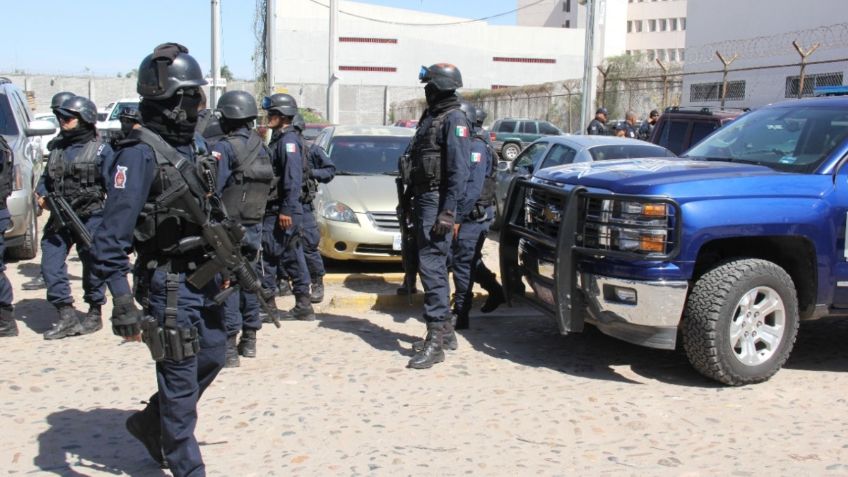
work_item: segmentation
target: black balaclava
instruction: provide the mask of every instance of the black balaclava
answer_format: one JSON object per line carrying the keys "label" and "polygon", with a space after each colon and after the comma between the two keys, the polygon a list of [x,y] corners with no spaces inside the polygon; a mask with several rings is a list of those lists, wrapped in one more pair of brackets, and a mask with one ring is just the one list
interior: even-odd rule
{"label": "black balaclava", "polygon": [[123,120],[123,118],[120,122],[121,126],[120,128],[122,136],[123,137],[127,137],[127,135],[131,132],[133,128],[136,123],[134,121],[130,120]]}
{"label": "black balaclava", "polygon": [[189,95],[183,95],[178,92],[173,97],[159,101],[144,98],[141,102],[139,108],[143,124],[148,128],[162,137],[165,141],[174,146],[187,145],[192,143],[198,118],[198,107],[202,98],[199,94]]}
{"label": "black balaclava", "polygon": [[438,115],[442,112],[459,106],[459,100],[454,90],[441,91],[432,83],[427,83],[425,87],[425,95],[430,113],[434,115]]}
{"label": "black balaclava", "polygon": [[247,128],[247,125],[253,120],[237,119],[228,119],[223,117],[219,119],[220,128],[224,134],[229,134],[236,131],[240,129]]}
{"label": "black balaclava", "polygon": [[85,122],[78,118],[78,123],[76,127],[70,130],[61,130],[57,136],[48,143],[48,149],[51,150],[58,148],[64,149],[73,144],[87,142],[93,140],[96,135],[96,129],[94,125]]}

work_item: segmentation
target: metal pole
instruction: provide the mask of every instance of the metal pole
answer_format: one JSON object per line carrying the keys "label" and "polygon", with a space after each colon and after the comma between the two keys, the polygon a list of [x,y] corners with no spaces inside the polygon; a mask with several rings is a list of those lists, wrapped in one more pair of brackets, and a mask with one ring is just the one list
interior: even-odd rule
{"label": "metal pole", "polygon": [[738,58],[738,54],[734,54],[730,59],[725,58],[720,52],[716,51],[716,54],[722,63],[723,65],[723,74],[722,87],[720,108],[724,111],[728,84],[727,79],[729,66]]}
{"label": "metal pole", "polygon": [[594,56],[595,20],[598,0],[585,0],[587,11],[587,15],[584,56],[584,75],[582,81],[582,91],[583,95],[582,100],[580,116],[580,130],[582,131],[587,125],[590,118],[593,117],[592,112],[595,93],[595,77]]}
{"label": "metal pole", "polygon": [[276,37],[276,0],[266,0],[266,60],[266,82],[267,94],[270,95],[276,93],[275,82],[274,56]]}
{"label": "metal pole", "polygon": [[804,51],[796,39],[794,42],[793,40],[793,45],[801,57],[801,63],[799,76],[798,99],[802,99],[803,95],[805,79],[805,72],[807,61],[807,57],[811,55],[820,45],[820,43],[815,43],[808,51]]}
{"label": "metal pole", "polygon": [[212,83],[210,90],[209,101],[208,105],[211,109],[215,109],[220,93],[221,83],[220,46],[220,15],[221,9],[220,4],[220,0],[211,0],[211,19],[212,27],[211,43]]}
{"label": "metal pole", "polygon": [[663,82],[662,111],[667,107],[668,89],[668,66],[663,63],[658,57],[656,62],[660,67],[663,72],[662,78]]}
{"label": "metal pole", "polygon": [[327,118],[330,123],[336,124],[339,122],[338,111],[339,106],[337,69],[336,48],[338,41],[337,25],[338,19],[338,0],[330,0],[329,5],[329,37],[328,66],[327,108]]}

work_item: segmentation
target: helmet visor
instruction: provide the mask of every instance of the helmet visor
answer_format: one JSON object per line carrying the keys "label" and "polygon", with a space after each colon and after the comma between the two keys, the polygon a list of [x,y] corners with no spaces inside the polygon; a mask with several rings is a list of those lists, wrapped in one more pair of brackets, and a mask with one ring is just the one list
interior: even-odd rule
{"label": "helmet visor", "polygon": [[431,78],[430,77],[429,73],[430,73],[428,68],[424,66],[421,66],[419,72],[418,78],[421,83],[429,82]]}

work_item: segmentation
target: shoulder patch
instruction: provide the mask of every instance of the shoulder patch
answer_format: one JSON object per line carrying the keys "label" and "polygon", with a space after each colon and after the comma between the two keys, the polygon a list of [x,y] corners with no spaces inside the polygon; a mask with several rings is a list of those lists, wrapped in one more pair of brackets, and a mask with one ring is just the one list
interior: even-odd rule
{"label": "shoulder patch", "polygon": [[117,170],[114,176],[114,182],[113,187],[116,189],[125,189],[126,185],[127,177],[127,166],[117,166]]}
{"label": "shoulder patch", "polygon": [[465,138],[469,137],[469,129],[465,126],[456,126],[455,131],[455,135],[458,137],[463,137]]}
{"label": "shoulder patch", "polygon": [[218,151],[212,151],[211,154],[216,161],[218,161],[220,160],[222,156],[220,152]]}
{"label": "shoulder patch", "polygon": [[98,148],[96,154],[97,155],[101,155],[106,145],[105,143],[101,143]]}
{"label": "shoulder patch", "polygon": [[472,152],[471,157],[471,162],[476,164],[477,163],[481,162],[482,158],[482,154],[478,152]]}
{"label": "shoulder patch", "polygon": [[285,148],[287,153],[296,153],[297,151],[297,147],[295,143],[285,143]]}

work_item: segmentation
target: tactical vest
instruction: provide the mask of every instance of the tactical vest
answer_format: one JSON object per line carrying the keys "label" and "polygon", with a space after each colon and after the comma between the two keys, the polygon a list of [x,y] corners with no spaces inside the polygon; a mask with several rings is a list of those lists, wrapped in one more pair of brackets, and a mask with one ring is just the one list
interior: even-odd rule
{"label": "tactical vest", "polygon": [[497,156],[493,148],[485,139],[484,135],[476,135],[474,139],[484,142],[489,153],[490,164],[481,164],[482,166],[487,167],[491,166],[490,169],[484,179],[481,194],[475,205],[486,209],[494,204],[496,185],[496,169],[494,161]]}
{"label": "tactical vest", "polygon": [[232,166],[232,180],[223,190],[222,199],[229,216],[240,223],[250,225],[262,221],[269,193],[276,178],[272,167],[270,155],[265,148],[261,138],[255,131],[250,131],[249,137],[245,139],[238,136],[229,136],[223,139],[231,145],[235,155],[235,162]]}
{"label": "tactical vest", "polygon": [[[311,204],[317,194],[318,183],[316,179],[310,177],[311,170],[314,169],[315,165],[311,158],[312,158],[312,152],[311,147],[306,147],[301,136],[299,140],[302,152],[303,166],[302,189],[300,199],[301,203],[306,204]],[[312,147],[317,147],[313,145]]]}
{"label": "tactical vest", "polygon": [[11,195],[13,188],[13,178],[14,156],[11,148],[6,141],[4,137],[0,134],[0,210],[7,209],[6,199]]}
{"label": "tactical vest", "polygon": [[413,139],[413,144],[410,154],[411,163],[410,182],[415,194],[438,190],[443,178],[442,161],[443,146],[438,142],[446,117],[451,111],[458,110],[458,106],[447,110],[430,120],[426,127],[419,127]]}
{"label": "tactical vest", "polygon": [[69,163],[64,159],[65,149],[56,148],[51,151],[48,160],[47,169],[48,175],[51,180],[51,191],[62,195],[81,218],[88,216],[93,212],[102,208],[106,196],[101,174],[102,160],[99,155],[103,143],[98,139],[86,143],[73,161]]}
{"label": "tactical vest", "polygon": [[[201,162],[197,157],[194,161],[181,154],[159,136],[146,128],[132,130],[128,138],[147,145],[153,150],[157,166],[157,170],[144,206],[135,226],[134,236],[139,254],[149,257],[165,256],[187,258],[184,253],[177,249],[181,239],[201,235],[201,224],[192,218],[186,211],[179,208],[178,202],[187,187],[193,198],[205,212],[210,210],[209,198],[210,194],[203,182],[197,164]],[[200,255],[202,251],[197,249],[195,255]]]}

